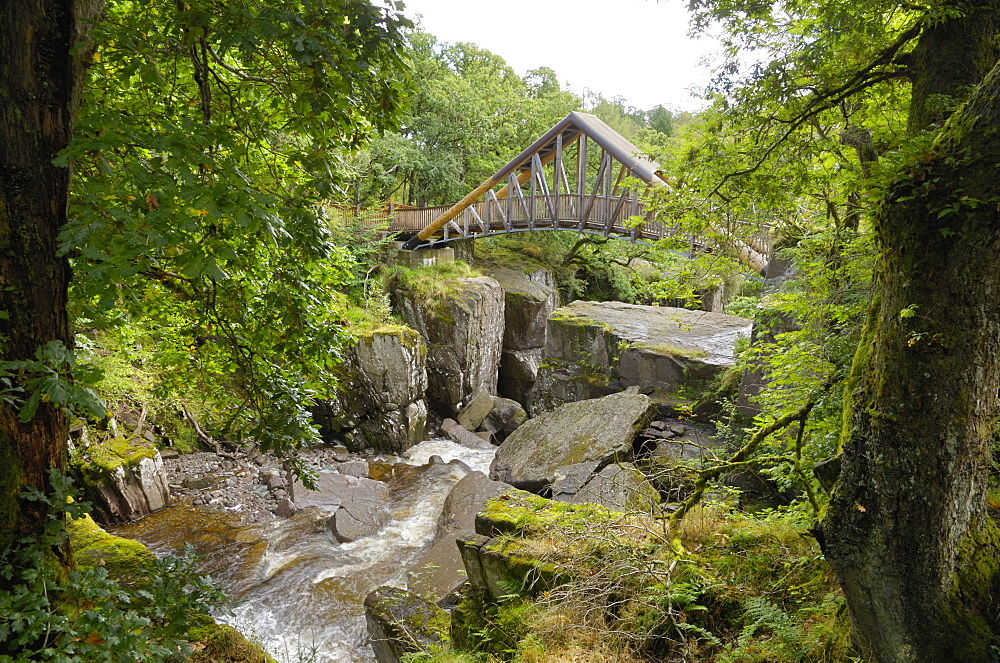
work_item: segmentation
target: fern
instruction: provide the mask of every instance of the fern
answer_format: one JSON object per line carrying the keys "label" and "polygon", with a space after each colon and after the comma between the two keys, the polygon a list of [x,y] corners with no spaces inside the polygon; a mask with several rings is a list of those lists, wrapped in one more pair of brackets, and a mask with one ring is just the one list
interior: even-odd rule
{"label": "fern", "polygon": [[739,639],[741,647],[745,645],[761,630],[769,631],[775,635],[785,650],[795,659],[800,659],[808,652],[804,642],[805,637],[801,627],[796,620],[775,603],[765,598],[759,597],[750,597],[743,601],[742,605],[747,615],[752,621],[745,626]]}

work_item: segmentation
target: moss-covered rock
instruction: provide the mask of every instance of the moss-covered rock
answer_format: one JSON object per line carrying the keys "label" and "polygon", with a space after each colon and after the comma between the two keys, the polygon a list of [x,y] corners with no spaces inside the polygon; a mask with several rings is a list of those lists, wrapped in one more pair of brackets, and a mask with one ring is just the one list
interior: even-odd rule
{"label": "moss-covered rock", "polygon": [[455,416],[473,395],[481,391],[495,395],[503,335],[504,307],[503,291],[494,279],[486,277],[456,277],[453,272],[439,272],[430,269],[415,271],[395,280],[391,286],[393,306],[407,324],[419,331],[427,343],[427,399],[442,414]]}
{"label": "moss-covered rock", "polygon": [[647,427],[656,413],[656,405],[646,396],[640,394],[622,393],[601,398],[566,404],[555,410],[528,421],[511,434],[500,448],[491,466],[490,477],[533,492],[545,491],[554,480],[555,473],[560,467],[591,461],[598,461],[597,471],[611,463],[631,460],[633,453],[633,442],[639,433]]}
{"label": "moss-covered rock", "polygon": [[318,404],[313,411],[323,437],[329,442],[342,442],[352,450],[373,448],[380,452],[401,453],[423,439],[426,425],[427,410],[424,398],[427,382],[426,361],[428,347],[417,330],[401,325],[379,325],[356,330],[357,340],[345,353],[345,360],[338,370],[343,394],[336,399]]}
{"label": "moss-covered rock", "polygon": [[447,612],[433,603],[401,588],[382,586],[367,596],[364,603],[369,638],[378,663],[399,663],[405,653],[422,651],[435,646],[444,646],[450,642],[450,618]]}
{"label": "moss-covered rock", "polygon": [[71,548],[75,562],[82,567],[104,567],[112,578],[127,586],[142,584],[154,566],[155,556],[141,542],[113,535],[105,531],[88,514],[80,518],[67,521],[67,528]]}
{"label": "moss-covered rock", "polygon": [[135,520],[164,507],[169,503],[170,493],[162,460],[156,447],[144,439],[133,436],[116,436],[104,441],[76,449],[71,456],[70,469],[83,489],[85,496],[93,505],[95,516],[104,525],[118,524]]}
{"label": "moss-covered rock", "polygon": [[529,400],[529,412],[535,415],[569,401],[595,397],[631,386],[638,386],[646,390],[673,390],[706,380],[734,363],[734,348],[737,338],[750,335],[751,321],[733,316],[667,307],[640,306],[615,302],[593,302],[577,301],[555,311],[549,316],[545,356]]}

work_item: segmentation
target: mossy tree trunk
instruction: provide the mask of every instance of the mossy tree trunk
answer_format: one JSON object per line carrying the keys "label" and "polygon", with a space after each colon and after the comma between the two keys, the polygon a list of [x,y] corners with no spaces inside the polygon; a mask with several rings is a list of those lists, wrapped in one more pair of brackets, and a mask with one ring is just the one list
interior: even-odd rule
{"label": "mossy tree trunk", "polygon": [[[69,141],[80,94],[85,53],[74,47],[82,42],[89,23],[100,16],[104,0],[5,0],[0,7],[0,224],[0,361],[33,359],[37,348],[54,339],[71,346],[66,306],[70,272],[67,260],[56,255],[56,235],[66,220],[70,170],[52,165],[53,158]],[[18,535],[36,533],[44,524],[44,511],[36,504],[18,503],[17,496],[25,485],[46,488],[46,469],[65,466],[66,416],[44,404],[29,423],[19,423],[16,408],[3,402],[0,406],[0,549]]]}
{"label": "mossy tree trunk", "polygon": [[[928,93],[956,93],[965,85],[979,83],[966,104],[951,116],[928,151],[900,174],[875,215],[875,231],[880,252],[871,311],[846,390],[842,470],[822,527],[824,551],[845,591],[856,639],[869,659],[880,661],[991,661],[991,648],[1000,641],[996,595],[1000,556],[1000,534],[986,512],[987,477],[991,464],[990,435],[997,413],[1000,364],[1000,67],[996,68],[995,27],[978,31],[978,24],[997,25],[998,2],[980,4],[975,26],[960,18],[968,30],[942,24],[927,31],[918,45],[913,108],[930,124],[940,118],[929,111]],[[980,61],[953,66],[960,54]],[[948,66],[956,73],[949,86],[945,84]]]}

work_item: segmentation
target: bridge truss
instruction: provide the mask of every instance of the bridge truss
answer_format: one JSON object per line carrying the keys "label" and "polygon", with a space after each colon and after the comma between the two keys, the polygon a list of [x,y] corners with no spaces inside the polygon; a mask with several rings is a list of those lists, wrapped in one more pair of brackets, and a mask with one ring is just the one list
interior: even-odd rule
{"label": "bridge truss", "polygon": [[[403,246],[409,249],[486,236],[543,229],[569,230],[606,236],[620,236],[636,242],[653,242],[681,232],[657,219],[656,211],[647,207],[641,194],[645,188],[666,186],[658,164],[597,117],[586,113],[572,112],[455,205],[445,207],[395,210],[390,230],[405,234],[414,233]],[[742,259],[760,272],[767,264],[766,239],[753,246],[737,240],[734,245]],[[688,234],[686,238],[692,248],[704,247],[705,241]]]}

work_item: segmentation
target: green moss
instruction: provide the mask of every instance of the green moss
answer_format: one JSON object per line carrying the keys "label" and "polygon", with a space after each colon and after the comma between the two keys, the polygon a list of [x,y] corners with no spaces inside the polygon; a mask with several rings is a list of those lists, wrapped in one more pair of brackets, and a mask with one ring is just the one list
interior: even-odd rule
{"label": "green moss", "polygon": [[418,293],[428,295],[453,292],[458,288],[454,283],[456,279],[482,276],[481,272],[461,261],[449,262],[416,269],[398,268],[395,274],[396,283]]}
{"label": "green moss", "polygon": [[501,496],[488,501],[482,512],[477,518],[477,530],[491,530],[480,532],[488,535],[500,533],[522,536],[531,536],[543,534],[557,526],[562,530],[583,531],[597,522],[606,521],[613,517],[613,512],[602,506],[588,503],[574,504],[553,501],[522,490],[509,490]]}
{"label": "green moss", "polygon": [[973,525],[960,545],[949,605],[942,616],[947,631],[956,634],[948,639],[950,648],[956,643],[962,643],[962,650],[949,649],[947,656],[948,660],[959,662],[988,660],[991,646],[994,642],[993,627],[986,617],[1000,588],[1000,532],[994,522],[989,517],[981,517],[980,522]]}
{"label": "green moss", "polygon": [[[866,322],[864,326],[844,389],[840,439],[838,445],[837,453],[842,452],[845,444],[851,439],[853,426],[854,394],[860,383],[863,376],[870,372],[870,353],[874,344],[878,322],[877,312],[881,303],[881,296],[873,295]],[[872,393],[878,393],[882,390],[876,390]]]}
{"label": "green moss", "polygon": [[277,663],[257,644],[250,641],[237,630],[228,625],[212,623],[193,628],[189,633],[188,638],[196,652],[188,659],[189,663]]}
{"label": "green moss", "polygon": [[113,535],[100,528],[88,514],[67,522],[67,529],[74,558],[77,564],[84,567],[104,566],[112,578],[125,585],[141,584],[153,567],[155,556],[140,542]]}
{"label": "green moss", "polygon": [[95,470],[104,473],[110,473],[123,466],[128,467],[133,467],[146,458],[154,458],[158,452],[154,445],[141,438],[133,436],[118,436],[78,451],[71,460],[74,466],[85,469],[89,466],[91,472]]}
{"label": "green moss", "polygon": [[656,345],[643,343],[636,343],[634,347],[649,350],[656,353],[675,357],[694,358],[701,358],[707,356],[707,352],[702,350],[688,350],[682,349],[668,343],[660,344]]}

